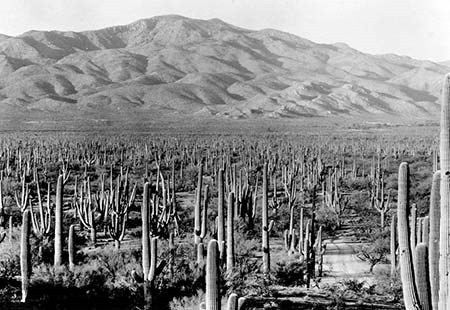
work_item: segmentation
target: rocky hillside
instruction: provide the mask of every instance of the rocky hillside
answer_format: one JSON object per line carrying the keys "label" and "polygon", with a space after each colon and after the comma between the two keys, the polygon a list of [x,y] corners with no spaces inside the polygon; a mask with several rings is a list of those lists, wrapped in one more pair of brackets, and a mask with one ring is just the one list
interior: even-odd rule
{"label": "rocky hillside", "polygon": [[360,52],[342,43],[320,44],[283,32],[269,29],[252,31],[236,27],[217,19],[207,20],[196,20],[178,16],[162,16],[138,21],[128,25],[84,32],[30,31],[16,37],[0,36],[0,112],[33,114],[58,112],[65,113],[109,113],[130,111],[151,117],[156,115],[233,118],[258,118],[305,117],[335,115],[365,116],[370,115],[397,115],[403,117],[433,117],[438,111],[438,99],[441,79],[450,69],[445,62],[441,64],[394,55],[371,55]]}

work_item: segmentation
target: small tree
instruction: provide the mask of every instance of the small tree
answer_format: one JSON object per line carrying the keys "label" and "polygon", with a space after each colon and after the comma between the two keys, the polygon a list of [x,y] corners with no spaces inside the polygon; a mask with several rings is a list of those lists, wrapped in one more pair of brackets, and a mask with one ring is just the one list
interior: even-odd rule
{"label": "small tree", "polygon": [[372,273],[374,268],[376,264],[387,262],[387,256],[390,250],[389,243],[389,239],[382,237],[378,237],[380,238],[375,239],[371,244],[363,245],[360,250],[356,256],[361,260],[365,262],[369,263],[370,267],[369,272]]}

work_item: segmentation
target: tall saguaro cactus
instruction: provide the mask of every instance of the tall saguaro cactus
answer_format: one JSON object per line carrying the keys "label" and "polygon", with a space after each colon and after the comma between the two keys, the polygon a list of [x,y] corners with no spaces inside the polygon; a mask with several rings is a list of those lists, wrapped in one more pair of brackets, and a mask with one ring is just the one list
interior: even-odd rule
{"label": "tall saguaro cactus", "polygon": [[147,281],[148,274],[150,267],[150,245],[149,214],[149,184],[147,181],[144,185],[143,196],[142,207],[141,211],[142,229],[142,264],[144,281]]}
{"label": "tall saguaro cactus", "polygon": [[62,265],[63,235],[63,182],[63,176],[59,175],[57,183],[56,194],[55,220],[55,224],[54,253],[54,266],[56,267]]}
{"label": "tall saguaro cactus", "polygon": [[207,253],[206,272],[206,289],[205,296],[206,310],[221,310],[220,285],[220,277],[218,245],[216,240],[212,239],[208,245]]}
{"label": "tall saguaro cactus", "polygon": [[225,233],[224,205],[224,170],[220,168],[218,176],[218,201],[217,224],[217,239],[219,247],[220,257],[222,261],[224,257],[225,245],[224,235]]}
{"label": "tall saguaro cactus", "polygon": [[269,233],[268,210],[268,178],[267,171],[268,173],[267,161],[263,168],[263,181],[262,214],[262,241],[263,263],[263,272],[266,273],[270,272],[270,258],[269,237]]}
{"label": "tall saguaro cactus", "polygon": [[30,210],[25,210],[22,216],[21,244],[20,264],[21,268],[22,288],[22,297],[21,301],[26,303],[28,292],[28,288],[30,279],[31,271],[31,263],[30,236]]}
{"label": "tall saguaro cactus", "polygon": [[420,309],[419,299],[416,286],[415,286],[413,262],[409,234],[409,221],[408,216],[409,210],[409,206],[408,202],[409,198],[409,167],[406,162],[402,162],[399,167],[398,186],[398,233],[400,257],[400,271],[402,282],[404,303],[407,310],[415,310]]}
{"label": "tall saguaro cactus", "polygon": [[158,249],[158,237],[152,237],[150,241],[150,255],[149,260],[146,265],[149,266],[148,274],[144,275],[144,299],[145,303],[144,306],[144,310],[149,310],[153,309],[154,299],[155,284],[156,278],[160,273],[166,264],[166,260],[162,260],[159,265],[157,265]]}
{"label": "tall saguaro cactus", "polygon": [[234,259],[235,255],[234,250],[234,217],[235,201],[235,197],[233,192],[230,192],[228,197],[227,218],[227,240],[226,249],[227,255],[226,264],[227,272],[231,272],[234,266]]}
{"label": "tall saguaro cactus", "polygon": [[396,218],[395,213],[392,217],[391,221],[390,242],[390,256],[391,270],[391,274],[392,278],[395,274],[397,269],[397,258],[396,254],[397,246],[396,248],[397,243],[396,224]]}
{"label": "tall saguaro cactus", "polygon": [[429,274],[431,290],[432,304],[432,309],[438,309],[439,291],[439,242],[440,220],[439,192],[440,178],[440,171],[436,171],[433,175],[431,191],[430,204],[430,223],[429,246],[428,250],[429,252]]}
{"label": "tall saguaro cactus", "polygon": [[203,166],[203,162],[199,163],[198,174],[197,188],[196,195],[196,201],[194,209],[194,241],[196,245],[201,242],[201,208],[202,188],[202,184]]}
{"label": "tall saguaro cactus", "polygon": [[417,287],[419,300],[423,310],[428,310],[432,309],[431,305],[430,282],[428,270],[428,246],[424,243],[419,243],[416,248],[416,260],[415,258],[416,264],[414,267],[415,275],[415,280]]}
{"label": "tall saguaro cactus", "polygon": [[75,231],[74,233],[75,226],[73,223],[69,228],[68,246],[69,266],[69,270],[72,271],[74,270],[75,262],[75,244],[74,237]]}
{"label": "tall saguaro cactus", "polygon": [[450,304],[448,300],[449,281],[448,283],[449,265],[450,265],[449,256],[450,211],[450,96],[450,74],[447,74],[444,80],[441,98],[441,117],[440,140],[440,167],[441,171],[440,190],[440,209],[441,214],[440,219],[440,238],[439,283],[439,310],[449,309]]}

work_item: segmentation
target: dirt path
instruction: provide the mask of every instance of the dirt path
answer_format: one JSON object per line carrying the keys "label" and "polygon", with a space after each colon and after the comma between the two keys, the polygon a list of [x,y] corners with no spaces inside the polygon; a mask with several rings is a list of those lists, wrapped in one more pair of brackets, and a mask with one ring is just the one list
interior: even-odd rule
{"label": "dirt path", "polygon": [[357,254],[363,243],[355,241],[351,236],[340,235],[337,238],[325,240],[326,250],[324,255],[323,268],[324,276],[321,282],[327,284],[344,280],[352,279],[356,279],[360,281],[365,281],[370,284],[374,282],[376,275],[385,272],[389,269],[389,265],[383,264],[375,266],[373,274],[369,272],[369,264],[357,258]]}

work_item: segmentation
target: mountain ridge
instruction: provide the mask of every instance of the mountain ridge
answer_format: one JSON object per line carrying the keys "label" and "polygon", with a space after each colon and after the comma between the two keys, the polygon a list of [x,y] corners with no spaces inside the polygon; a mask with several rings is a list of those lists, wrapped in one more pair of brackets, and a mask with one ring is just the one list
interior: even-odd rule
{"label": "mountain ridge", "polygon": [[274,29],[250,30],[238,27],[217,19],[203,20],[174,15],[168,15],[139,20],[133,23],[80,32],[66,31],[29,31],[15,37],[0,36],[0,110],[31,115],[35,112],[66,113],[76,115],[91,111],[97,113],[129,110],[153,117],[190,116],[194,118],[220,118],[245,119],[321,117],[331,115],[361,117],[390,115],[406,118],[434,118],[439,112],[438,99],[442,77],[450,68],[446,63],[436,63],[393,54],[373,55],[361,52],[344,43],[322,44]]}

